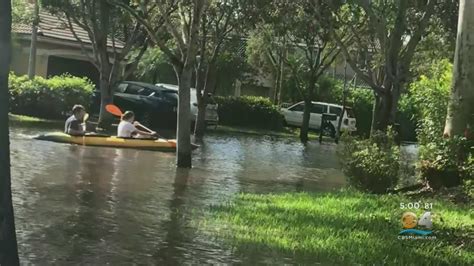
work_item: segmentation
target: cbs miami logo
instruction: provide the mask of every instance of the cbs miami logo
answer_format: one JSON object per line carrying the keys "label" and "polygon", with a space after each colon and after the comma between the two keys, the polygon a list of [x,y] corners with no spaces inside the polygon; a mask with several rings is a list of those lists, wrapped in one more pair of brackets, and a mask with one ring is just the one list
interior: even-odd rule
{"label": "cbs miami logo", "polygon": [[417,215],[413,212],[403,212],[401,219],[402,229],[398,235],[398,239],[404,240],[409,239],[436,239],[436,237],[432,235],[433,231],[432,230],[433,226],[432,217],[432,213],[428,211],[422,214],[418,220]]}

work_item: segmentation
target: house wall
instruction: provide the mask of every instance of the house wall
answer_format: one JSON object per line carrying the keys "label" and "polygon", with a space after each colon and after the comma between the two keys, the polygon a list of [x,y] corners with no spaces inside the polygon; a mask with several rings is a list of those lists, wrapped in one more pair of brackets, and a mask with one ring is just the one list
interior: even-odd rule
{"label": "house wall", "polygon": [[[88,61],[87,57],[83,54],[81,49],[62,44],[61,43],[47,42],[39,38],[37,46],[36,69],[35,70],[37,76],[47,77],[48,73],[48,62],[50,56],[54,56],[73,59],[75,60]],[[28,72],[29,57],[30,49],[30,41],[27,41],[19,39],[14,39],[11,66],[11,71],[18,75],[26,75]]]}
{"label": "house wall", "polygon": [[[12,54],[11,69],[15,74],[20,75],[28,75],[29,55],[29,49],[25,49],[25,47],[14,47]],[[46,77],[47,73],[47,69],[48,57],[47,55],[42,55],[38,54],[36,60],[36,75]]]}

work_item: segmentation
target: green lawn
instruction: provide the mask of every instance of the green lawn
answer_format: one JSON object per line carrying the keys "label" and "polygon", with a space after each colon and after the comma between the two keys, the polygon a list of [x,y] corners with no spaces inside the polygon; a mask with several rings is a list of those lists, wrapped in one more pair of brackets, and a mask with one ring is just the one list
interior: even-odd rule
{"label": "green lawn", "polygon": [[48,120],[35,117],[20,115],[13,114],[9,114],[9,117],[10,121],[15,122],[30,122],[49,123],[55,123],[59,121],[52,120]]}
{"label": "green lawn", "polygon": [[[281,262],[285,258],[291,262],[304,263],[316,263],[344,265],[351,264],[382,264],[387,263],[393,265],[474,265],[473,236],[474,230],[473,210],[466,206],[459,206],[443,201],[426,198],[421,201],[433,204],[435,240],[401,240],[397,237],[401,227],[400,217],[404,211],[400,209],[400,204],[416,201],[403,196],[391,195],[379,196],[360,193],[347,190],[335,193],[317,194],[296,193],[271,195],[242,194],[232,202],[211,208],[211,219],[202,224],[208,232],[232,246],[237,254],[244,254],[243,257],[263,256],[274,262]],[[421,216],[422,210],[417,210],[417,215]]]}

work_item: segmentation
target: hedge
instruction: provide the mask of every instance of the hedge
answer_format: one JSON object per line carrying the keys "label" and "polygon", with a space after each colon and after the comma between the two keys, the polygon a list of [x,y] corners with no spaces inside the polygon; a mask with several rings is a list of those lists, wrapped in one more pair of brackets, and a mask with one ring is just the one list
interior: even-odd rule
{"label": "hedge", "polygon": [[10,101],[10,112],[16,114],[25,115],[49,119],[57,119],[64,118],[70,111],[74,104],[83,104],[88,110],[92,103],[92,95],[94,90],[94,86],[88,79],[75,77],[67,75],[59,76],[55,76],[48,79],[36,76],[33,80],[29,80],[27,76],[17,76],[11,72],[9,79]]}
{"label": "hedge", "polygon": [[215,99],[219,106],[218,111],[220,124],[224,125],[235,126],[249,127],[276,130],[282,130],[284,123],[284,119],[277,106],[273,105],[269,99],[262,97],[249,96],[235,97],[228,97],[216,96]]}

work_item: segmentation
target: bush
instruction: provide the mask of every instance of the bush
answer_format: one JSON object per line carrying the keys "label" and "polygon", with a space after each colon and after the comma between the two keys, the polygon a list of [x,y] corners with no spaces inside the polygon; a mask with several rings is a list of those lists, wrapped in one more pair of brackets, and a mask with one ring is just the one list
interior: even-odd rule
{"label": "bush", "polygon": [[250,127],[275,130],[282,130],[284,118],[279,111],[278,107],[274,106],[269,99],[262,97],[247,96],[237,97],[218,97],[220,96],[214,98],[219,105],[218,111],[220,123],[224,125]]}
{"label": "bush", "polygon": [[10,112],[22,115],[26,115],[49,119],[57,119],[62,118],[69,113],[74,104],[82,104],[88,109],[92,102],[92,96],[94,87],[90,81],[85,78],[80,78],[67,75],[57,76],[47,79],[40,77],[35,77],[32,81],[25,76],[17,76],[11,73],[9,79],[10,101]]}
{"label": "bush", "polygon": [[[422,145],[440,141],[445,123],[447,111],[447,106],[449,99],[452,76],[452,64],[447,60],[443,60],[432,66],[429,73],[422,75],[419,79],[410,85],[408,93],[403,96],[400,101],[400,111],[410,118],[417,127],[417,135],[419,143]],[[423,150],[420,154],[423,156]]]}
{"label": "bush", "polygon": [[420,147],[421,158],[419,165],[420,172],[422,179],[430,185],[434,189],[438,189],[442,187],[451,187],[460,185],[463,179],[468,179],[472,178],[472,155],[470,150],[473,144],[472,142],[464,138],[456,138],[452,139],[442,139],[428,143]]}
{"label": "bush", "polygon": [[361,190],[373,193],[385,193],[396,185],[398,181],[398,174],[400,167],[400,152],[398,147],[394,141],[394,136],[391,130],[387,134],[383,133],[376,133],[369,139],[359,140],[346,136],[344,138],[344,144],[339,152],[340,157],[344,172],[348,178],[349,184]]}
{"label": "bush", "polygon": [[407,112],[409,109],[412,114],[411,120],[417,123],[417,135],[420,146],[419,151],[419,160],[418,167],[422,179],[435,189],[460,185],[468,176],[472,176],[469,159],[471,152],[472,142],[464,138],[444,139],[442,136],[445,124],[452,80],[452,64],[447,60],[441,60],[430,68],[427,74],[422,76],[410,85],[408,94],[401,98],[401,110]]}

